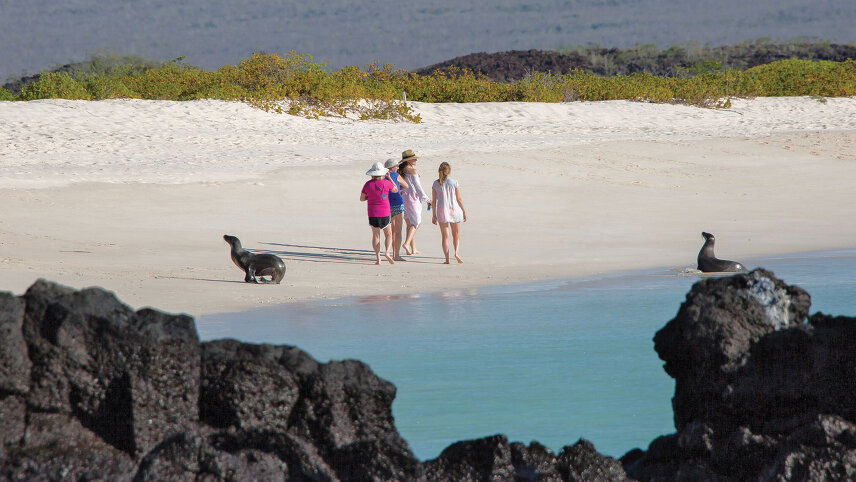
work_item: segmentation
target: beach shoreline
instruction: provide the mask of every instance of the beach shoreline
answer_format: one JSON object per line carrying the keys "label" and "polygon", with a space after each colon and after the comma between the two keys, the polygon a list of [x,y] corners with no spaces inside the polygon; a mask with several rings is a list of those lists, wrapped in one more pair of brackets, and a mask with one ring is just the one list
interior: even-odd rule
{"label": "beach shoreline", "polygon": [[[136,309],[147,306],[199,316],[304,300],[430,292],[564,279],[665,266],[694,267],[703,230],[715,233],[719,258],[736,259],[854,247],[856,235],[851,208],[856,202],[856,98],[832,99],[823,104],[809,98],[738,100],[730,111],[631,102],[485,105],[419,105],[423,124],[378,121],[314,120],[265,113],[239,103],[137,101],[0,103],[0,200],[5,208],[0,224],[0,289],[20,294],[40,277],[78,288],[97,285],[114,292]],[[426,211],[416,242],[423,255],[402,264],[374,266],[364,205],[357,200],[367,167],[409,148],[419,154],[423,187],[430,188],[440,161],[449,161],[460,184],[470,219],[462,228],[464,265],[442,266],[439,233]],[[249,285],[229,258],[223,234],[237,235],[248,250],[277,253],[289,269],[282,285]]]}

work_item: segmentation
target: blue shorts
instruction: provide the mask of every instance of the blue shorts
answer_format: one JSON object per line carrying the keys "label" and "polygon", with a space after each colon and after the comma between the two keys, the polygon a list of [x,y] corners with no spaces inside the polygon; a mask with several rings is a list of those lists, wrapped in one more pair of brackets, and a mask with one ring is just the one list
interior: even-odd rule
{"label": "blue shorts", "polygon": [[391,217],[394,217],[403,213],[404,213],[405,209],[403,204],[399,205],[392,205],[391,208]]}

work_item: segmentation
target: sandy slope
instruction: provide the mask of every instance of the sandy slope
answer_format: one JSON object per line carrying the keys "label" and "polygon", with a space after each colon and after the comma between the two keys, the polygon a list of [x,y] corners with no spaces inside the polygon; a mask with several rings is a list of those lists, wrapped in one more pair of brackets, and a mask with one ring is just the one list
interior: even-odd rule
{"label": "sandy slope", "polygon": [[[425,120],[420,124],[339,119],[312,120],[263,112],[235,102],[71,101],[0,102],[0,289],[20,293],[40,276],[78,287],[100,284],[136,307],[147,305],[196,315],[310,298],[406,293],[573,276],[650,266],[693,267],[703,229],[717,234],[717,255],[733,259],[776,253],[855,246],[856,99],[774,98],[736,101],[733,109],[717,111],[683,106],[623,102],[551,104],[413,104]],[[471,220],[463,226],[463,266],[440,266],[439,233],[426,221],[417,238],[424,255],[393,266],[372,266],[365,206],[357,200],[367,167],[375,161],[398,155],[405,147],[417,150],[426,190],[440,161],[449,160],[461,185]],[[226,233],[239,236],[246,247],[280,253],[289,269],[282,286],[245,285],[221,238]]]}

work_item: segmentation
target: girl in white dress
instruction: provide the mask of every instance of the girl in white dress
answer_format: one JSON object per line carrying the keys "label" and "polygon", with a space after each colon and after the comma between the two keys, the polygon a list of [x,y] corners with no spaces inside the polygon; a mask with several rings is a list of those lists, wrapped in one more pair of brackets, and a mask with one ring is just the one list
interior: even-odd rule
{"label": "girl in white dress", "polygon": [[458,263],[463,263],[463,259],[459,256],[460,236],[459,223],[467,221],[467,216],[462,199],[460,188],[457,181],[448,177],[452,171],[448,162],[442,162],[438,168],[439,178],[432,184],[432,200],[431,205],[433,206],[432,223],[439,226],[441,233],[443,251],[446,259],[444,264],[450,264],[449,236],[451,232],[455,258]]}

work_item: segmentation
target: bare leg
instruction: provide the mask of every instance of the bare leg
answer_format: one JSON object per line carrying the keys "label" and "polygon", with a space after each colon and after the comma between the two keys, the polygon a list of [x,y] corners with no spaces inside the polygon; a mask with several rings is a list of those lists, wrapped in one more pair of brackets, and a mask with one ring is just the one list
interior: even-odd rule
{"label": "bare leg", "polygon": [[400,252],[402,245],[402,234],[403,216],[404,215],[400,214],[393,217],[392,220],[393,244],[394,258],[397,261],[406,261],[400,256]]}
{"label": "bare leg", "polygon": [[376,260],[375,264],[378,265],[380,264],[380,229],[372,226],[372,245],[376,256]]}
{"label": "bare leg", "polygon": [[460,223],[450,223],[451,231],[453,241],[454,255],[456,260],[460,265],[465,261],[459,256],[460,236]]}
{"label": "bare leg", "polygon": [[442,248],[445,258],[444,264],[450,264],[449,239],[450,223],[438,222],[441,233],[441,244]]}
{"label": "bare leg", "polygon": [[404,242],[403,246],[407,255],[420,253],[415,249],[414,240],[417,227],[413,225],[407,220],[407,236]]}
{"label": "bare leg", "polygon": [[392,232],[391,223],[384,228],[383,227],[385,249],[384,254],[387,260],[390,264],[394,264],[394,260],[392,256],[392,239],[393,237]]}

